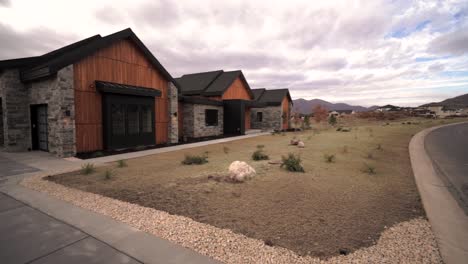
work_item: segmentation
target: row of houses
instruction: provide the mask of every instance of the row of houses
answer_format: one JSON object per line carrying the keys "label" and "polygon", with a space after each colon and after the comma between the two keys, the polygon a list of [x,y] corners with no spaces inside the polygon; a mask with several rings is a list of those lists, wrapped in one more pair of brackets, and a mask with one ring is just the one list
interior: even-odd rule
{"label": "row of houses", "polygon": [[174,79],[130,28],[104,37],[96,35],[40,56],[0,61],[0,147],[7,151],[44,150],[62,157],[73,156],[77,154],[105,150],[116,150],[144,146],[175,144],[183,140],[230,135],[243,135],[251,129],[274,130],[288,129],[292,102],[288,89],[269,90],[265,89],[252,89],[241,71],[215,71],[183,75]]}

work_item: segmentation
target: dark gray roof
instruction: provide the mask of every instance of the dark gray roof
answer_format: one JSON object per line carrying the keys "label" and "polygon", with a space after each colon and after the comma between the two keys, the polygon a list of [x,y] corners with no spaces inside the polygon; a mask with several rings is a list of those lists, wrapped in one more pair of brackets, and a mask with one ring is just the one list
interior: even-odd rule
{"label": "dark gray roof", "polygon": [[85,57],[90,55],[98,50],[109,46],[117,41],[124,39],[130,39],[142,51],[145,56],[152,64],[156,68],[160,71],[162,75],[177,86],[177,85],[173,78],[135,34],[130,28],[126,29],[104,37],[100,35],[96,35],[37,57],[33,57],[13,60],[0,61],[0,68],[21,68],[21,81],[29,81],[55,74],[60,69],[76,62]]}
{"label": "dark gray roof", "polygon": [[286,95],[292,104],[292,100],[291,97],[287,88],[283,89],[273,89],[269,90],[262,88],[260,89],[252,89],[253,93],[258,95],[258,97],[256,101],[260,103],[265,103],[272,106],[281,105],[282,101]]}
{"label": "dark gray roof", "polygon": [[218,70],[216,71],[204,72],[184,75],[175,79],[179,84],[182,95],[190,95],[213,96],[222,96],[222,95],[238,77],[243,81],[247,88],[250,95],[253,99],[253,95],[249,86],[241,70],[234,71],[230,71],[226,72],[222,70]]}
{"label": "dark gray roof", "polygon": [[252,92],[254,96],[254,100],[256,101],[262,96],[266,89],[264,88],[259,88],[257,89],[252,89]]}

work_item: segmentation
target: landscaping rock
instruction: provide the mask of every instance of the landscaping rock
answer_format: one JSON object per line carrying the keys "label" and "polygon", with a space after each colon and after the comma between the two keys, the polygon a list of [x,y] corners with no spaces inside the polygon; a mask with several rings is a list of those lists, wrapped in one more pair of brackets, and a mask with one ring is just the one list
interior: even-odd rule
{"label": "landscaping rock", "polygon": [[293,138],[295,139],[291,139],[290,144],[293,145],[298,145],[299,141],[300,140]]}
{"label": "landscaping rock", "polygon": [[234,181],[239,182],[244,182],[244,181],[253,177],[256,175],[256,171],[250,166],[245,162],[241,161],[233,161],[229,167],[229,178]]}
{"label": "landscaping rock", "polygon": [[304,148],[305,147],[305,143],[303,141],[299,141],[297,145],[298,145],[299,148]]}

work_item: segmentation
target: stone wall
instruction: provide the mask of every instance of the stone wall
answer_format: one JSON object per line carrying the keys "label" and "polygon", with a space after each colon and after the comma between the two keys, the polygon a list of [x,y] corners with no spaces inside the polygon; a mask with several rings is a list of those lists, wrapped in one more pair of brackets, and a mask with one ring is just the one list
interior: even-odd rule
{"label": "stone wall", "polygon": [[48,126],[48,148],[49,152],[61,157],[75,156],[76,152],[75,117],[74,97],[73,78],[73,66],[71,65],[60,70],[56,76],[47,79],[26,84],[29,90],[29,102],[31,105],[38,104],[47,104]]}
{"label": "stone wall", "polygon": [[168,85],[169,108],[169,118],[170,122],[168,127],[169,143],[178,143],[179,136],[178,125],[178,116],[177,118],[178,112],[178,92],[176,86],[171,82],[169,82]]}
{"label": "stone wall", "polygon": [[[251,129],[274,130],[282,130],[282,110],[281,106],[268,106],[270,107],[258,108],[251,108]],[[262,111],[263,115],[262,123],[257,121],[257,113]]]}
{"label": "stone wall", "polygon": [[[190,138],[194,138],[214,136],[218,136],[223,134],[223,106],[216,106],[196,104],[191,104],[185,103],[183,109],[183,137]],[[206,126],[205,121],[205,109],[214,109],[218,110],[218,126]]]}
{"label": "stone wall", "polygon": [[4,148],[8,151],[24,151],[31,147],[30,124],[29,113],[28,90],[20,80],[19,75],[19,70],[15,69],[3,71],[0,76],[0,90],[2,93],[2,103],[4,139]]}
{"label": "stone wall", "polygon": [[60,157],[74,156],[76,154],[75,139],[75,119],[73,78],[73,67],[69,66],[59,71],[56,75],[49,78],[24,84],[20,80],[18,70],[10,70],[3,72],[0,76],[0,90],[2,93],[2,98],[4,134],[4,146],[7,151],[26,151],[32,147],[30,121],[30,105],[41,104],[47,104],[48,126],[48,151]]}
{"label": "stone wall", "polygon": [[3,147],[4,143],[4,135],[3,118],[3,106],[2,97],[2,93],[0,90],[0,147]]}

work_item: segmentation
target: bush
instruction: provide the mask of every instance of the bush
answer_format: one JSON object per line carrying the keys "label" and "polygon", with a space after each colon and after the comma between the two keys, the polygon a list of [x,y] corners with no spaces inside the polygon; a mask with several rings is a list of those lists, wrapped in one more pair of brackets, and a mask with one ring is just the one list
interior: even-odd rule
{"label": "bush", "polygon": [[230,150],[229,147],[225,146],[223,146],[223,152],[226,154],[228,154]]}
{"label": "bush", "polygon": [[367,173],[368,174],[376,174],[376,170],[374,166],[370,165],[365,163],[364,165],[363,172]]}
{"label": "bush", "polygon": [[378,144],[376,148],[378,150],[383,150],[382,145],[380,144]]}
{"label": "bush", "polygon": [[117,162],[117,166],[120,168],[127,167],[126,161],[124,160],[118,160]]}
{"label": "bush", "polygon": [[334,154],[324,154],[324,156],[325,162],[330,163],[336,162],[335,161],[336,158]]}
{"label": "bush", "polygon": [[182,164],[187,165],[200,165],[204,164],[208,162],[207,158],[209,158],[205,155],[201,156],[202,155],[185,155],[185,159],[182,162]]}
{"label": "bush", "polygon": [[282,157],[282,163],[280,167],[285,167],[288,171],[295,172],[304,172],[304,169],[301,164],[302,161],[299,155],[296,155],[292,153],[289,153],[287,157],[283,156]]}
{"label": "bush", "polygon": [[332,114],[329,118],[328,121],[330,125],[335,126],[337,122],[336,116]]}
{"label": "bush", "polygon": [[262,149],[261,150],[260,148],[256,150],[252,155],[252,159],[256,161],[263,160],[268,160],[269,158],[269,156],[264,153]]}
{"label": "bush", "polygon": [[83,165],[82,165],[81,169],[81,173],[87,175],[93,173],[95,170],[94,164],[88,163]]}
{"label": "bush", "polygon": [[105,180],[109,180],[113,177],[113,173],[112,170],[108,169],[107,169],[104,174],[104,178]]}
{"label": "bush", "polygon": [[259,149],[263,149],[265,146],[261,144],[256,146],[258,150]]}

